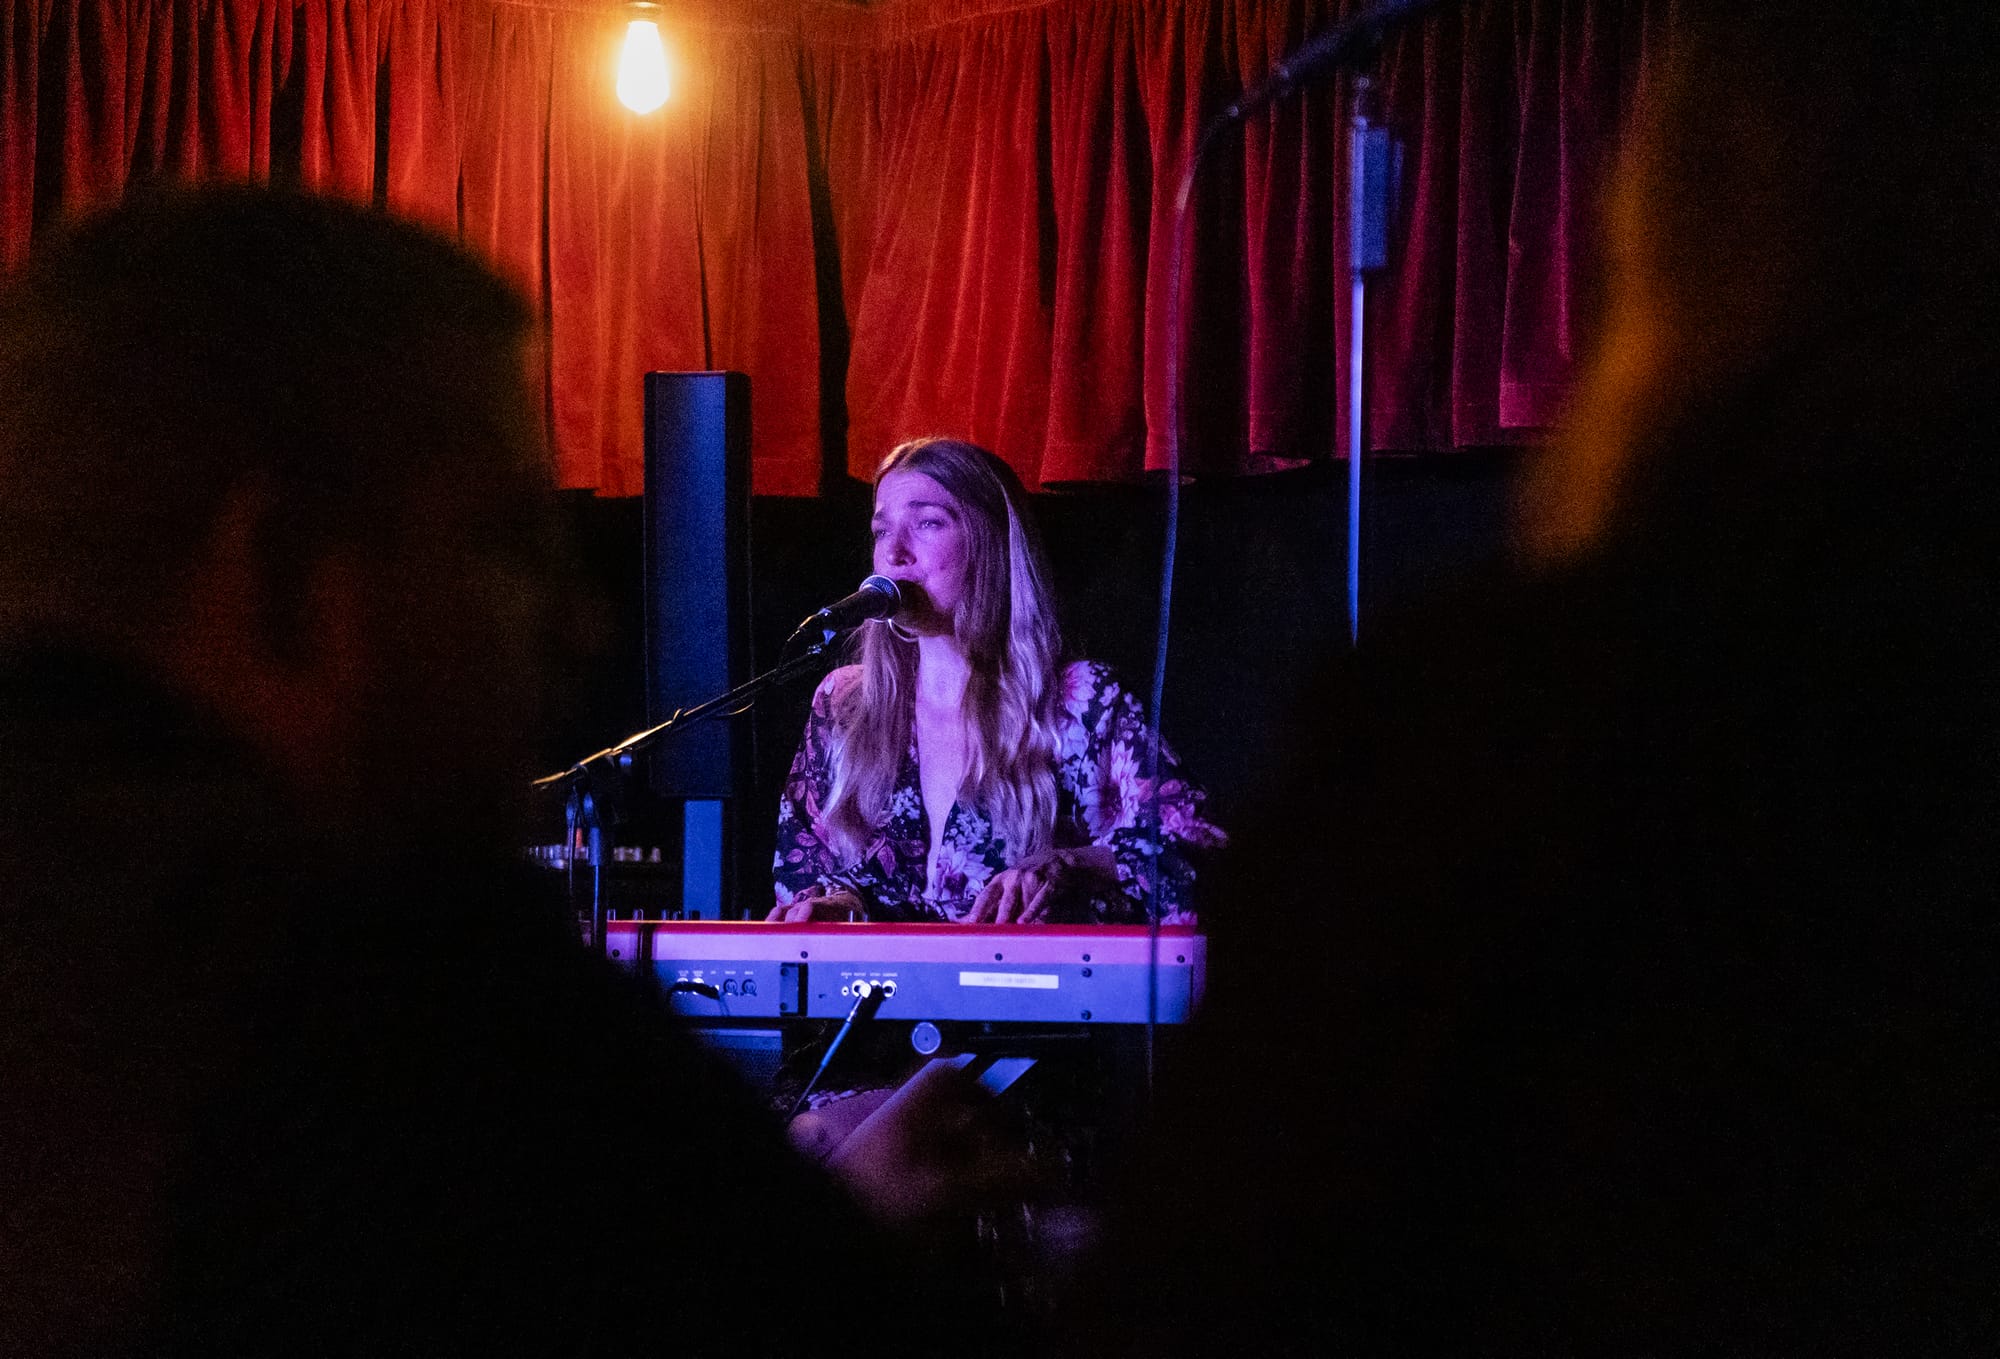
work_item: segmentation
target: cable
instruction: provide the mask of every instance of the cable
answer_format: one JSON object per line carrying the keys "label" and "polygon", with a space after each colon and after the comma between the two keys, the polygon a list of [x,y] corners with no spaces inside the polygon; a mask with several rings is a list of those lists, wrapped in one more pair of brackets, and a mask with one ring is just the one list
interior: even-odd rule
{"label": "cable", "polygon": [[1160,809],[1161,720],[1170,637],[1173,590],[1179,528],[1181,466],[1180,443],[1181,406],[1179,368],[1181,329],[1181,280],[1192,193],[1201,160],[1218,135],[1234,124],[1227,112],[1211,120],[1199,137],[1178,189],[1169,256],[1167,331],[1164,348],[1165,398],[1166,497],[1155,657],[1149,692],[1146,821],[1150,893],[1145,903],[1148,921],[1147,1015],[1145,1033],[1145,1074],[1148,1101],[1154,1088],[1156,1031],[1158,1019],[1158,955],[1162,908],[1159,864],[1162,848]]}
{"label": "cable", "polygon": [[880,1007],[887,994],[886,988],[879,984],[862,981],[853,984],[860,993],[849,1013],[833,1038],[813,1075],[799,1095],[787,1115],[787,1122],[798,1115],[824,1075],[846,1038],[858,1021],[871,1018]]}

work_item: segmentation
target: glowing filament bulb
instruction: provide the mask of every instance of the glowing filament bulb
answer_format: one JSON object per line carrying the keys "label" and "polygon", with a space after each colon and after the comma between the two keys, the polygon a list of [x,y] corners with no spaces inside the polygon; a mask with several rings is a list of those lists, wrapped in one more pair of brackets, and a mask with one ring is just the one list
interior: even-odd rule
{"label": "glowing filament bulb", "polygon": [[657,23],[648,19],[635,19],[629,22],[620,60],[616,88],[620,101],[633,112],[643,114],[658,108],[670,95],[670,83],[664,50]]}

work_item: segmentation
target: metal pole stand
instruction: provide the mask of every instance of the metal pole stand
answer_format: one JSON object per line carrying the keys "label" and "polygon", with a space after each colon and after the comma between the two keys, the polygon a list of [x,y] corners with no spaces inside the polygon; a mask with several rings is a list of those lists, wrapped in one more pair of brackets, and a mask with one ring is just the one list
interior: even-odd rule
{"label": "metal pole stand", "polygon": [[1353,76],[1349,157],[1349,263],[1351,306],[1348,364],[1348,416],[1345,443],[1348,471],[1347,612],[1350,645],[1358,648],[1362,466],[1365,454],[1365,402],[1366,302],[1369,276],[1387,267],[1390,223],[1400,165],[1400,149],[1384,126],[1371,117],[1372,81],[1365,71]]}

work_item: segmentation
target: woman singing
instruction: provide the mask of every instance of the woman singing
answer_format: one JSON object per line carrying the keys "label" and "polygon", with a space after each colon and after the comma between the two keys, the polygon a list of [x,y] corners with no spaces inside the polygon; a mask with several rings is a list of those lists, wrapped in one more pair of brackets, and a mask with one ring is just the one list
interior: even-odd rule
{"label": "woman singing", "polygon": [[1148,739],[1142,705],[1100,663],[1063,662],[1045,561],[1017,478],[995,455],[964,441],[925,438],[894,448],[878,471],[872,525],[874,570],[898,582],[903,602],[893,622],[869,624],[859,634],[858,663],[833,671],[815,693],[807,729],[780,801],[772,920],[1121,923],[1143,921],[1149,902],[1166,923],[1192,923],[1188,846],[1220,846],[1225,836],[1199,814],[1204,794],[1181,775],[1169,750],[1161,749],[1157,892],[1154,885],[1146,774]]}

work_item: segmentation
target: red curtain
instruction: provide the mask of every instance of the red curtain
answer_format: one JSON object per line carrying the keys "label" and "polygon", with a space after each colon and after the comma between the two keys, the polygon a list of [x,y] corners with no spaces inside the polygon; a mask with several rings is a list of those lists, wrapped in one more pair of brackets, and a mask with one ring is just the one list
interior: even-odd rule
{"label": "red curtain", "polygon": [[551,433],[564,483],[628,495],[641,489],[641,375],[650,370],[739,369],[753,375],[754,477],[759,493],[811,494],[820,482],[818,316],[805,113],[793,24],[775,30],[685,23],[669,33],[674,89],[666,108],[646,118],[630,114],[611,96],[624,19],[615,12],[482,4],[466,6],[460,62],[463,118],[460,185],[465,240],[492,256],[546,310]]}
{"label": "red curtain", "polygon": [[[675,93],[658,114],[629,115],[610,89],[624,17],[608,6],[449,0],[0,0],[0,267],[20,262],[36,230],[152,178],[280,178],[369,201],[458,233],[521,285],[545,315],[547,421],[562,483],[625,495],[640,489],[640,374],[652,368],[737,367],[753,376],[754,472],[759,493],[812,494],[828,451],[862,476],[895,440],[923,433],[964,434],[997,448],[1032,484],[1127,479],[1162,462],[1168,244],[1174,193],[1201,122],[1310,32],[1352,7],[1343,0],[898,0],[865,8],[807,0],[681,0],[665,13]],[[1667,0],[1471,0],[1392,40],[1379,65],[1378,98],[1406,149],[1396,255],[1370,303],[1369,427],[1375,448],[1433,452],[1517,440],[1553,421],[1592,312],[1595,201],[1634,89],[1656,48]],[[1186,462],[1197,473],[1251,470],[1334,453],[1344,417],[1345,86],[1312,89],[1220,143],[1203,169],[1183,290]]]}

